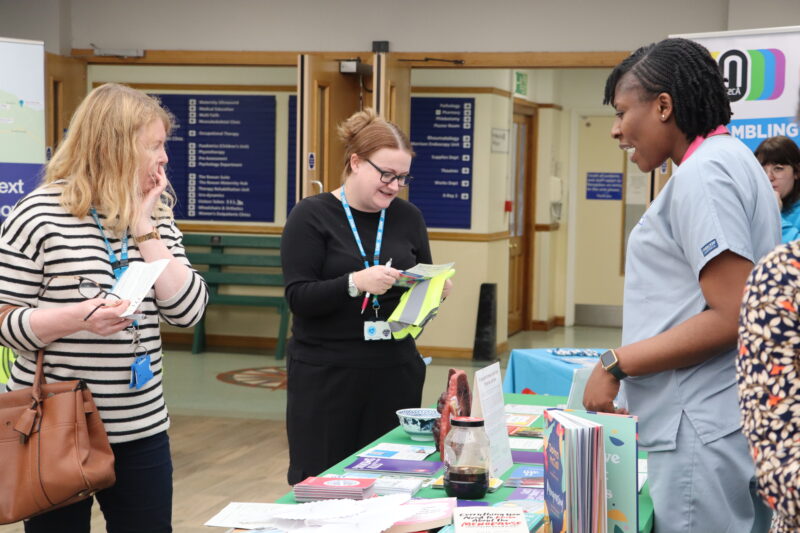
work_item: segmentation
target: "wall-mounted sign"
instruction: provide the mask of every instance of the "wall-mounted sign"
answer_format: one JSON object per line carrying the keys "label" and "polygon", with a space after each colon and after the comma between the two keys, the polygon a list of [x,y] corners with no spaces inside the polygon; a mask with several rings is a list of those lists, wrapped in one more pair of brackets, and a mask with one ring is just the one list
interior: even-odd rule
{"label": "wall-mounted sign", "polygon": [[586,182],[586,200],[622,200],[623,173],[592,172],[588,172]]}
{"label": "wall-mounted sign", "polygon": [[169,158],[168,175],[177,195],[176,218],[200,221],[233,222],[273,222],[275,195],[275,132],[276,97],[268,95],[214,94],[156,94],[165,106],[175,115],[176,124],[166,146]]}
{"label": "wall-mounted sign", "polygon": [[496,153],[509,153],[509,129],[492,128],[491,135],[491,152]]}
{"label": "wall-mounted sign", "polygon": [[412,97],[411,102],[411,142],[416,155],[411,168],[411,173],[414,177],[409,194],[410,201],[419,207],[429,228],[458,228],[469,229],[471,225],[472,188],[473,122],[475,107],[475,98],[435,97]]}

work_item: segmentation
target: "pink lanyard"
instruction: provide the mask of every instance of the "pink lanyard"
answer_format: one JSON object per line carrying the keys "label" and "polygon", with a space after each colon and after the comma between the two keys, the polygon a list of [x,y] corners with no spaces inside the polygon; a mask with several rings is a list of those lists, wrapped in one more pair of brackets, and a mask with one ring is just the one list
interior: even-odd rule
{"label": "pink lanyard", "polygon": [[682,163],[686,162],[688,159],[705,140],[710,137],[717,135],[725,134],[729,134],[729,130],[723,125],[720,125],[713,130],[705,137],[701,136],[697,136],[692,142],[687,149],[681,162]]}

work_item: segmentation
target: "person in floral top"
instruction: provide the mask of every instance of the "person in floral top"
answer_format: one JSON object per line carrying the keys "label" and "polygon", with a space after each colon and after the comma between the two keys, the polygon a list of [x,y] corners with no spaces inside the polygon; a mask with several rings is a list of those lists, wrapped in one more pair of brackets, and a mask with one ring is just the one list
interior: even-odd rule
{"label": "person in floral top", "polygon": [[800,318],[797,311],[800,306],[800,240],[778,246],[758,263],[747,282],[740,317],[737,371],[740,407],[743,415],[743,432],[748,440],[756,465],[756,474],[760,493],[768,505],[775,510],[771,533],[800,532]]}

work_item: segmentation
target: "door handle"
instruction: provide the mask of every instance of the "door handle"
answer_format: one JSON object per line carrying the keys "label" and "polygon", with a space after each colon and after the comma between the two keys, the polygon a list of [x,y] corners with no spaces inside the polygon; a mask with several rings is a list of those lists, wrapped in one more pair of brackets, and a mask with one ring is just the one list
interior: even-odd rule
{"label": "door handle", "polygon": [[314,185],[318,186],[319,190],[319,194],[320,193],[324,192],[324,187],[322,182],[318,180],[312,180],[309,182],[313,185]]}

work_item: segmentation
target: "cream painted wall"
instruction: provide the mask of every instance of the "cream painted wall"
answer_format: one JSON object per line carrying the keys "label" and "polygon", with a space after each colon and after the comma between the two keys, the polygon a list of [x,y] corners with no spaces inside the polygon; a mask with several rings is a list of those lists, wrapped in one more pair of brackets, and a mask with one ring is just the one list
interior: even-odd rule
{"label": "cream painted wall", "polygon": [[578,186],[574,192],[574,199],[577,209],[576,223],[575,304],[617,306],[622,305],[623,277],[621,273],[622,243],[622,200],[586,200],[586,172],[623,172],[624,157],[617,144],[609,135],[613,117],[599,116],[587,116],[580,121],[578,135],[581,158],[577,167]]}

